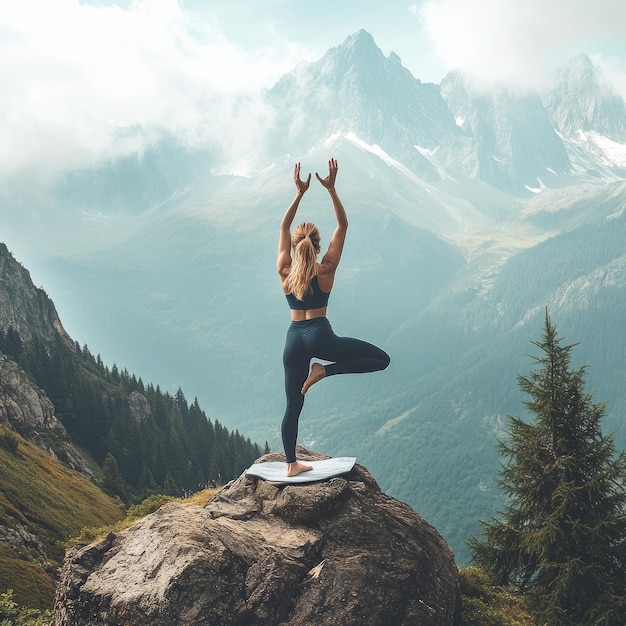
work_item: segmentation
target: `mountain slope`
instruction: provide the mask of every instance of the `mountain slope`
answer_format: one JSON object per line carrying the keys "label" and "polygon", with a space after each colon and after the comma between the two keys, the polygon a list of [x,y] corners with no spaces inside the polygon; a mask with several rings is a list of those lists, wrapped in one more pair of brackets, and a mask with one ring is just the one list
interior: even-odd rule
{"label": "mountain slope", "polygon": [[48,341],[52,341],[59,335],[65,342],[72,343],[63,327],[53,304],[42,289],[22,289],[23,285],[31,283],[30,275],[27,269],[15,262],[4,243],[0,242],[0,309],[2,313],[0,317],[0,330],[6,332],[9,326],[18,332],[24,341],[29,341],[35,334]]}
{"label": "mountain slope", "polygon": [[[607,405],[606,432],[617,431],[618,448],[626,446],[626,398],[621,381],[626,372],[626,339],[621,327],[626,310],[625,258],[623,244],[626,233],[626,187],[622,184],[561,207],[563,213],[574,212],[576,203],[586,206],[588,220],[509,257],[497,270],[477,276],[473,288],[451,293],[417,317],[412,328],[399,335],[389,352],[405,365],[403,381],[396,381],[396,390],[406,390],[397,397],[397,413],[377,430],[375,437],[364,438],[364,454],[373,456],[377,476],[385,487],[423,512],[455,546],[461,563],[468,557],[461,540],[476,529],[475,521],[502,503],[493,481],[498,462],[494,439],[502,435],[505,414],[527,415],[516,382],[518,374],[530,371],[531,342],[537,340],[546,305],[568,343],[580,343],[574,354],[576,363],[589,365],[588,385]],[[415,363],[426,358],[431,371],[418,369]],[[539,221],[544,217],[554,223],[555,214],[528,216]]]}
{"label": "mountain slope", "polygon": [[[105,494],[85,476],[71,470],[18,435],[0,426],[0,588],[3,592],[8,588],[15,589],[15,598],[19,605],[46,608],[52,607],[57,570],[62,564],[66,539],[78,534],[82,528],[110,524],[124,517],[121,503]],[[6,440],[13,440],[17,447],[7,449]]]}
{"label": "mountain slope", "polygon": [[454,153],[449,158],[461,164],[466,175],[473,175],[496,187],[517,195],[546,186],[554,186],[569,169],[569,162],[563,143],[554,131],[553,124],[538,95],[533,92],[518,92],[505,86],[498,86],[487,91],[476,87],[458,71],[453,71],[444,78],[441,85],[442,95],[463,131],[463,137],[448,147],[446,153]]}

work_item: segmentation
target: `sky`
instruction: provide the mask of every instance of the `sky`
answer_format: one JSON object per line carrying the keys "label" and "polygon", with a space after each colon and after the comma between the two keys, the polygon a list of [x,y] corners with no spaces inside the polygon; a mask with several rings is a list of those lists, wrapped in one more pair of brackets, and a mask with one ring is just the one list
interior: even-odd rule
{"label": "sky", "polygon": [[359,0],[123,0],[0,0],[0,184],[27,171],[46,180],[73,169],[96,166],[124,155],[138,154],[162,135],[173,135],[185,146],[201,146],[215,141],[235,154],[248,150],[266,113],[258,94],[303,61],[314,61],[362,28],[370,32],[385,55],[395,52],[418,80],[437,83],[452,69],[459,67],[486,81],[501,80],[524,86],[541,86],[549,72],[582,51],[603,69],[615,88],[626,97],[626,4],[621,0]]}

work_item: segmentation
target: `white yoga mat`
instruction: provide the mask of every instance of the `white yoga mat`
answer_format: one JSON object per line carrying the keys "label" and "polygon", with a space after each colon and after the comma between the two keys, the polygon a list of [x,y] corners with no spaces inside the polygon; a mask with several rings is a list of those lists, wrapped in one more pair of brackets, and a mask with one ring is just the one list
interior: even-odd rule
{"label": "white yoga mat", "polygon": [[356,461],[356,457],[338,457],[313,461],[300,460],[301,463],[311,466],[312,470],[304,472],[292,477],[286,477],[287,466],[285,462],[266,462],[256,463],[246,470],[246,474],[258,477],[273,483],[281,484],[292,483],[305,483],[325,480],[351,471]]}

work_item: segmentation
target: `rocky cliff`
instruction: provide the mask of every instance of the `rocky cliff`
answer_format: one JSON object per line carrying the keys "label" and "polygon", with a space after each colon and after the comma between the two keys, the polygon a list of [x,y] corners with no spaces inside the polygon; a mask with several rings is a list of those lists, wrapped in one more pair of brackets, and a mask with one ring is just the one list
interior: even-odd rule
{"label": "rocky cliff", "polygon": [[43,289],[36,288],[33,284],[28,270],[15,260],[4,243],[0,243],[0,329],[5,332],[10,326],[18,332],[22,341],[29,341],[34,334],[46,341],[54,341],[58,334],[69,344],[74,344],[61,323],[54,305]]}
{"label": "rocky cliff", "polygon": [[[66,430],[55,414],[55,408],[47,395],[17,363],[0,351],[0,423],[15,431],[44,451],[76,470],[90,477],[94,475],[84,459],[71,443]],[[54,305],[45,292],[35,287],[28,271],[13,257],[4,244],[0,242],[0,331],[5,332],[10,328],[17,331],[22,342],[26,343],[35,336],[48,345],[60,337],[67,345],[73,346],[73,342],[62,326]]]}
{"label": "rocky cliff", "polygon": [[66,429],[56,417],[54,407],[45,392],[34,384],[31,378],[11,359],[0,353],[0,424],[8,427],[36,445],[40,449],[74,469],[92,478],[94,474],[86,461],[70,442]]}
{"label": "rocky cliff", "polygon": [[[459,624],[460,598],[453,552],[434,528],[407,505],[383,493],[370,473],[358,463],[350,473],[324,482],[294,485],[276,485],[243,474],[224,488],[203,508],[171,502],[120,533],[111,533],[95,544],[75,547],[67,555],[57,591],[54,616],[55,626],[79,626],[149,624],[153,626],[194,625],[346,625],[371,626],[416,625],[427,626]],[[300,449],[300,457],[313,460],[326,457]],[[282,459],[280,454],[262,456],[259,462]]]}

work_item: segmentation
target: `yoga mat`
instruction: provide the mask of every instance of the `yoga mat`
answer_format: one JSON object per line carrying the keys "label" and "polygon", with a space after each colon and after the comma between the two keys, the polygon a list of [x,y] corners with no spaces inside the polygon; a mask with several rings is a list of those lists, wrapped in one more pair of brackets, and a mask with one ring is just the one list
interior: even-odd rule
{"label": "yoga mat", "polygon": [[247,475],[259,477],[270,482],[279,484],[296,483],[305,483],[325,480],[351,471],[356,461],[356,457],[338,457],[314,461],[298,460],[303,464],[310,465],[313,469],[310,471],[304,472],[292,477],[286,477],[287,465],[285,462],[266,462],[256,463],[246,470]]}

